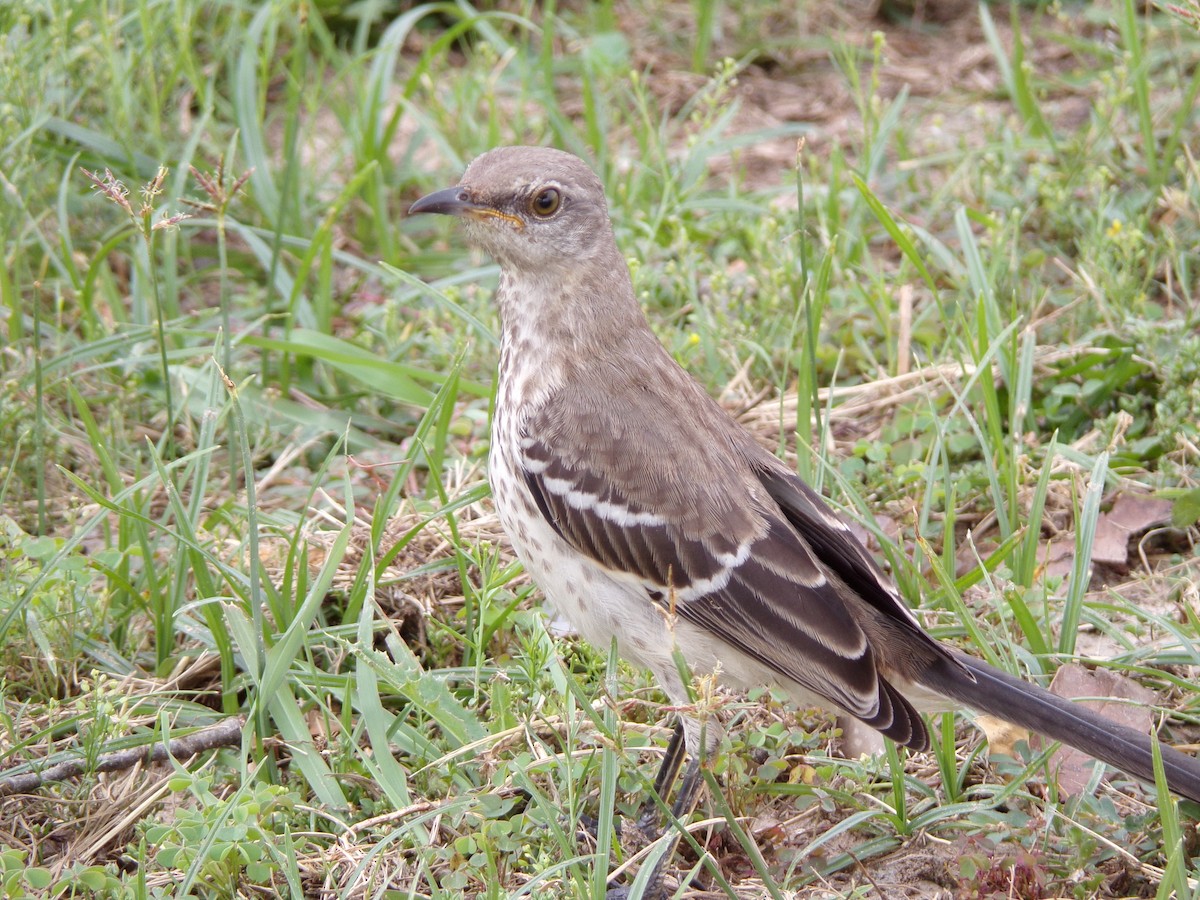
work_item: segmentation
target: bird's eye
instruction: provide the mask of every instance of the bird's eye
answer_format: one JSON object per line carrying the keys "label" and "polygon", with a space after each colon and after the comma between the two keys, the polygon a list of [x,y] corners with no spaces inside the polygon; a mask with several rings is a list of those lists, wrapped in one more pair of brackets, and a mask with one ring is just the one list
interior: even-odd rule
{"label": "bird's eye", "polygon": [[550,217],[559,209],[561,202],[561,195],[558,189],[552,188],[545,188],[532,197],[529,204],[531,212],[540,217]]}

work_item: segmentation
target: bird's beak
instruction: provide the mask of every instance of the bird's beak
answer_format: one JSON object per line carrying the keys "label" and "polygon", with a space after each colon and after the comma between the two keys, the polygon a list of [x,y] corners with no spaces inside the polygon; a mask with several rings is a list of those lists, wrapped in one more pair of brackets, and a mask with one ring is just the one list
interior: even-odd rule
{"label": "bird's beak", "polygon": [[448,215],[479,220],[491,218],[505,221],[517,228],[524,228],[524,223],[521,219],[487,205],[472,200],[469,193],[463,187],[459,186],[437,191],[419,199],[409,208],[408,216],[426,213]]}
{"label": "bird's beak", "polygon": [[413,215],[426,213],[462,216],[480,207],[471,201],[468,193],[462,187],[452,187],[429,194],[416,201],[410,208],[408,214]]}

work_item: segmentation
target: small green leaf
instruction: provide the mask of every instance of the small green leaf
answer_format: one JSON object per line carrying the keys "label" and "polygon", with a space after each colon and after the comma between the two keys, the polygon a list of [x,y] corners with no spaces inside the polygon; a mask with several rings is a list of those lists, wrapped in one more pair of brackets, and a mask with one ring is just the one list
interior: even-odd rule
{"label": "small green leaf", "polygon": [[48,888],[53,881],[53,877],[50,871],[44,868],[36,867],[25,871],[25,880],[29,887],[39,890],[44,890]]}
{"label": "small green leaf", "polygon": [[97,866],[92,866],[75,873],[75,876],[81,885],[93,891],[100,891],[109,886],[111,877],[108,872],[101,867]]}
{"label": "small green leaf", "polygon": [[1200,521],[1200,487],[1189,490],[1176,498],[1172,507],[1172,524],[1177,528],[1185,528],[1190,527]]}

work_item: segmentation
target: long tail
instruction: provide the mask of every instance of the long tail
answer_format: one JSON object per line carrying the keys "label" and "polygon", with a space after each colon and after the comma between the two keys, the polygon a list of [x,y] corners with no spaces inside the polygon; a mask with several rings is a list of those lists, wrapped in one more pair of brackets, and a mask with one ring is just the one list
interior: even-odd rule
{"label": "long tail", "polygon": [[[957,653],[956,658],[976,678],[973,684],[949,661],[940,661],[922,674],[922,685],[973,710],[991,715],[1072,746],[1150,784],[1154,784],[1151,739],[1148,735],[1117,724],[1081,705],[1057,696],[1038,686],[1002,672],[977,659]],[[1172,792],[1200,803],[1200,760],[1160,744],[1166,778]]]}

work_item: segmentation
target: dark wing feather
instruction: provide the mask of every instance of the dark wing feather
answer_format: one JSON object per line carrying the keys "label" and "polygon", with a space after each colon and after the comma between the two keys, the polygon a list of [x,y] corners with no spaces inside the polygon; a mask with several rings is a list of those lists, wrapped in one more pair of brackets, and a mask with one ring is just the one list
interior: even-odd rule
{"label": "dark wing feather", "polygon": [[877,612],[883,627],[902,630],[912,640],[888,643],[901,644],[919,655],[921,668],[935,660],[948,664],[968,680],[974,680],[971,672],[945,647],[928,635],[864,546],[856,539],[842,519],[828,507],[820,495],[768,453],[755,447],[755,458],[751,463],[751,468],[792,527],[801,535],[823,567],[835,574],[854,594]]}
{"label": "dark wing feather", "polygon": [[844,583],[864,600],[886,615],[916,625],[916,621],[908,607],[902,602],[875,562],[841,519],[829,509],[821,496],[795,475],[778,464],[773,456],[767,460],[756,460],[753,469],[770,496],[774,499],[790,523],[805,539],[823,565],[837,573]]}
{"label": "dark wing feather", "polygon": [[718,536],[711,541],[673,536],[667,520],[619,494],[611,484],[600,487],[594,474],[554,455],[544,443],[526,440],[522,458],[525,480],[542,515],[569,545],[614,571],[631,573],[659,590],[679,590],[695,582],[715,577],[724,568],[715,553],[735,553],[738,545]]}
{"label": "dark wing feather", "polygon": [[803,538],[772,502],[757,503],[752,528],[722,530],[718,526],[698,535],[620,492],[613,480],[605,481],[580,461],[564,459],[546,444],[527,435],[522,442],[524,478],[542,515],[569,545],[612,571],[633,574],[645,585],[648,596],[674,597],[674,612],[775,672],[905,744],[924,748],[928,740],[924,723],[910,704],[880,675],[869,639],[848,607],[841,579],[828,576]]}

